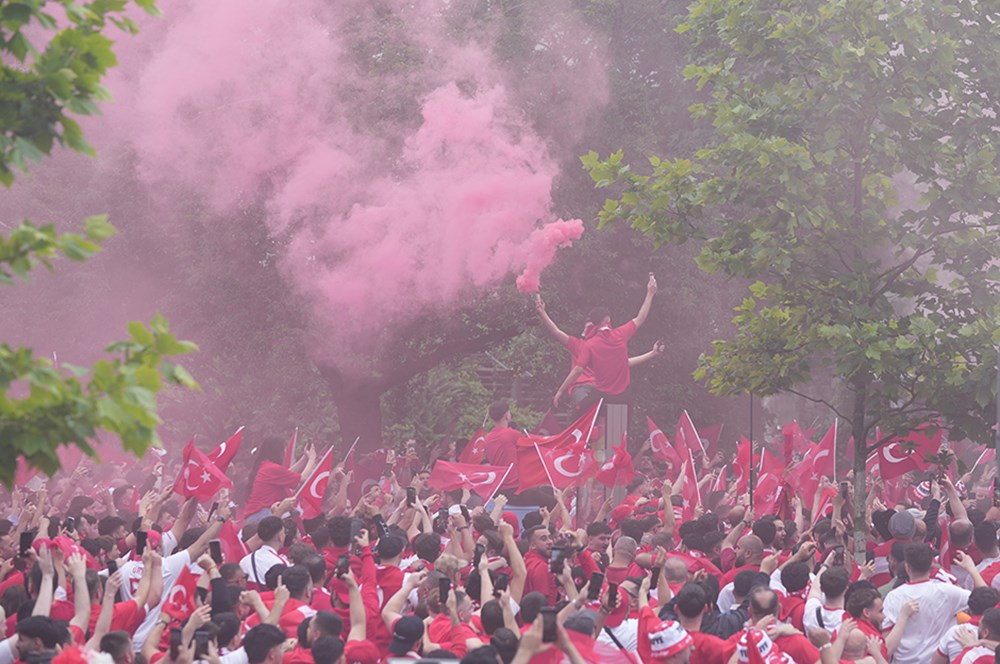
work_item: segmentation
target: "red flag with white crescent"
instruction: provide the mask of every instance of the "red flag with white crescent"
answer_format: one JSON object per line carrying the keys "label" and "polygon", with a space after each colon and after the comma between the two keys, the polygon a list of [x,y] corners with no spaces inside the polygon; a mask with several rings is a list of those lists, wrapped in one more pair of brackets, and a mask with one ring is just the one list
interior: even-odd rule
{"label": "red flag with white crescent", "polygon": [[684,469],[684,481],[682,489],[682,520],[687,521],[694,520],[697,506],[701,504],[701,497],[698,485],[697,471],[695,469],[692,450],[689,446],[686,451],[687,459]]}
{"label": "red flag with white crescent", "polygon": [[601,466],[596,475],[596,479],[607,487],[612,488],[616,486],[626,486],[636,475],[632,458],[627,450],[626,441],[626,434],[623,433],[621,445],[614,449],[614,455]]}
{"label": "red flag with white crescent", "polygon": [[914,470],[924,471],[929,465],[925,458],[928,455],[934,455],[939,451],[943,436],[943,430],[938,428],[933,436],[928,436],[928,430],[934,425],[924,424],[909,432],[905,438],[894,437],[879,448],[879,469],[883,480],[889,480]]}
{"label": "red flag with white crescent", "polygon": [[463,463],[474,464],[482,463],[485,456],[485,438],[484,429],[480,428],[472,437],[468,443],[463,449],[459,456],[459,461]]}
{"label": "red flag with white crescent", "polygon": [[226,472],[232,460],[235,456],[240,448],[244,427],[241,426],[233,435],[223,442],[208,455],[209,460],[213,462],[220,471]]}
{"label": "red flag with white crescent", "polygon": [[563,452],[581,446],[586,447],[593,435],[598,413],[603,401],[599,401],[562,432],[553,436],[542,436],[530,434],[517,440],[517,451],[518,491],[549,484],[546,468],[538,451],[559,450]]}
{"label": "red flag with white crescent", "polygon": [[212,498],[221,488],[232,488],[233,484],[225,474],[199,449],[195,446],[193,438],[185,448],[183,454],[183,464],[179,475],[173,487],[174,492],[185,498],[196,497],[200,502],[205,502]]}
{"label": "red flag with white crescent", "polygon": [[584,441],[580,442],[565,448],[551,448],[543,450],[539,449],[540,457],[547,470],[553,486],[559,489],[582,486],[587,480],[598,472],[599,466],[594,457],[593,452]]}
{"label": "red flag with white crescent", "polygon": [[176,581],[168,593],[163,604],[162,612],[167,614],[180,621],[186,620],[196,609],[196,590],[199,577],[191,572],[188,565],[184,565],[181,570]]}
{"label": "red flag with white crescent", "polygon": [[685,448],[690,450],[692,457],[705,454],[705,448],[701,438],[686,410],[684,410],[678,421],[675,436],[675,443],[683,458]]}
{"label": "red flag with white crescent", "polygon": [[495,492],[505,479],[510,467],[452,462],[439,460],[435,463],[428,480],[429,486],[444,491],[467,489],[485,498],[490,497]]}
{"label": "red flag with white crescent", "polygon": [[238,529],[231,519],[226,520],[219,532],[218,536],[225,562],[230,562],[239,563],[244,557],[250,553],[247,547],[240,537]]}
{"label": "red flag with white crescent", "polygon": [[296,495],[304,519],[312,519],[322,514],[322,505],[328,485],[333,466],[333,447],[331,446],[320,460],[310,477],[300,488]]}
{"label": "red flag with white crescent", "polygon": [[675,478],[683,461],[677,450],[672,446],[667,438],[660,428],[647,416],[647,423],[649,434],[650,447],[655,457],[671,464]]}

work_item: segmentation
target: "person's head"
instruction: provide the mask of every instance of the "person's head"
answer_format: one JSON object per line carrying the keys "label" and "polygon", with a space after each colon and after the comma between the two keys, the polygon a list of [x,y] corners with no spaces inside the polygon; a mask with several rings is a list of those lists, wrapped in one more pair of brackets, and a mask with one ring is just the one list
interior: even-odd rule
{"label": "person's head", "polygon": [[1000,546],[998,546],[997,523],[990,521],[984,521],[975,526],[974,539],[976,546],[984,555],[993,554],[987,557],[993,557],[997,555]]}
{"label": "person's head", "polygon": [[934,557],[934,552],[929,546],[923,543],[911,543],[906,545],[904,552],[905,568],[908,576],[911,581],[916,581],[928,577]]}
{"label": "person's head", "polygon": [[774,542],[777,534],[776,526],[773,519],[762,518],[755,521],[752,526],[752,533],[758,537],[765,548],[770,548]]}
{"label": "person's head", "polygon": [[543,608],[548,607],[548,601],[546,596],[542,593],[538,591],[533,591],[523,595],[520,607],[520,615],[525,624],[529,624],[533,622]]}
{"label": "person's head", "polygon": [[268,624],[258,624],[251,628],[244,636],[242,642],[249,664],[279,664],[282,659],[282,647],[286,638],[284,632],[276,626]]}
{"label": "person's head", "polygon": [[866,655],[867,639],[866,633],[859,629],[854,628],[848,635],[842,653],[842,659],[850,661],[856,661],[862,658]]}
{"label": "person's head", "polygon": [[736,558],[735,563],[737,567],[747,565],[760,565],[763,555],[763,544],[758,536],[752,534],[744,536],[738,540],[735,549]]}
{"label": "person's head", "polygon": [[19,621],[16,625],[16,633],[18,637],[18,648],[22,659],[28,654],[54,650],[60,642],[60,628],[53,619],[47,616],[31,616]]}
{"label": "person's head", "polygon": [[433,564],[441,555],[441,537],[436,533],[421,533],[414,537],[412,544],[413,550],[415,554],[420,559]]}
{"label": "person's head", "polygon": [[581,610],[569,615],[564,623],[564,628],[585,635],[589,637],[593,637],[597,626],[597,615],[594,611],[588,610]]}
{"label": "person's head", "polygon": [[[969,613],[973,615],[983,615],[987,609],[997,606],[1000,601],[1000,592],[991,587],[980,587],[972,589],[968,601],[968,605]],[[1000,632],[995,633],[1000,637]]]}
{"label": "person's head", "polygon": [[613,557],[615,564],[627,567],[635,558],[638,547],[636,540],[631,537],[625,536],[621,536],[615,543],[613,549]]}
{"label": "person's head", "polygon": [[984,612],[980,621],[979,628],[979,638],[994,641],[1000,641],[1000,608],[991,607]]}
{"label": "person's head", "polygon": [[493,634],[490,640],[490,645],[495,649],[502,664],[510,664],[516,654],[519,643],[518,635],[513,631],[505,627],[496,630]]}
{"label": "person's head", "polygon": [[336,664],[342,660],[344,653],[344,643],[340,638],[331,636],[324,636],[317,639],[311,644],[310,651],[315,664]]}
{"label": "person's head", "polygon": [[810,568],[809,564],[803,561],[798,561],[787,564],[781,571],[781,580],[782,584],[789,593],[796,593],[802,591],[809,584],[810,578]]}
{"label": "person's head", "polygon": [[611,541],[612,531],[611,527],[607,523],[601,522],[590,523],[586,530],[587,536],[587,548],[593,552],[602,552],[606,551]]}
{"label": "person's head", "polygon": [[424,633],[424,624],[419,617],[412,615],[407,615],[399,618],[393,626],[392,637],[388,649],[390,654],[398,657],[402,657],[413,651],[417,650]]}
{"label": "person's head", "polygon": [[509,404],[506,400],[497,400],[492,403],[489,408],[489,415],[491,420],[498,425],[505,425],[509,422],[511,414]]}
{"label": "person's head", "polygon": [[891,536],[896,539],[901,540],[912,540],[915,530],[915,520],[912,514],[906,510],[902,510],[891,515],[888,522],[888,529]]}
{"label": "person's head", "polygon": [[607,324],[611,323],[611,317],[609,309],[603,306],[599,306],[591,309],[588,313],[586,323],[593,325],[598,327]]}
{"label": "person's head", "polygon": [[327,524],[327,528],[330,540],[334,547],[342,548],[351,546],[352,536],[352,522],[349,516],[337,516],[330,519]]}
{"label": "person's head", "polygon": [[241,619],[234,613],[227,612],[213,614],[212,621],[218,628],[217,641],[217,645],[221,648],[226,648],[230,650],[234,650],[239,647],[239,638],[241,627]]}
{"label": "person's head", "polygon": [[974,527],[972,522],[967,519],[956,519],[948,525],[949,533],[950,543],[953,548],[964,551],[972,544],[974,533]]}
{"label": "person's head", "polygon": [[406,543],[404,539],[395,535],[390,534],[378,540],[376,548],[379,559],[382,565],[398,565],[403,551],[405,549]]}
{"label": "person's head", "polygon": [[882,597],[875,588],[859,588],[848,595],[845,605],[846,611],[857,620],[865,619],[878,628],[881,628],[884,618]]}
{"label": "person's head", "polygon": [[844,594],[850,581],[850,576],[846,567],[835,566],[826,569],[823,573],[820,579],[820,587],[823,594],[827,601],[835,600],[841,598]]}
{"label": "person's head", "polygon": [[284,532],[284,526],[282,520],[276,516],[266,516],[258,522],[256,534],[262,540],[264,544],[274,547],[279,546],[283,538]]}
{"label": "person's head", "polygon": [[[776,549],[784,548],[789,531],[786,522],[781,519],[777,518],[774,521],[776,533],[772,546]],[[792,527],[794,530],[794,521],[790,521]]]}
{"label": "person's head", "polygon": [[127,631],[119,630],[109,632],[102,637],[99,645],[100,651],[109,655],[115,664],[132,664],[134,657],[132,640],[130,635]]}
{"label": "person's head", "polygon": [[291,598],[307,603],[309,603],[311,599],[313,591],[313,580],[309,570],[304,565],[295,565],[286,569],[282,576],[283,584],[288,588]]}
{"label": "person's head", "polygon": [[319,611],[310,619],[306,634],[307,639],[307,643],[311,644],[320,637],[327,636],[341,636],[343,632],[343,621],[339,615],[331,611]]}
{"label": "person's head", "polygon": [[125,538],[127,534],[127,530],[124,520],[117,516],[106,516],[98,521],[97,529],[100,536],[109,536],[116,540]]}
{"label": "person's head", "polygon": [[525,533],[524,540],[528,543],[529,549],[547,557],[550,552],[552,544],[551,536],[548,528],[541,526],[536,526],[528,529]]}
{"label": "person's head", "polygon": [[480,614],[483,631],[486,635],[491,635],[498,629],[504,626],[504,620],[503,611],[499,601],[492,599],[482,604]]}
{"label": "person's head", "polygon": [[906,573],[904,568],[905,550],[908,543],[898,541],[891,544],[888,560],[890,572],[896,577]]}
{"label": "person's head", "polygon": [[663,567],[663,573],[665,578],[669,584],[674,585],[686,583],[690,576],[688,566],[684,559],[676,557],[669,557],[664,560]]}
{"label": "person's head", "polygon": [[264,583],[267,588],[272,591],[277,588],[279,580],[288,568],[287,566],[279,562],[271,566],[264,574]]}
{"label": "person's head", "polygon": [[246,586],[247,576],[238,563],[232,562],[227,562],[219,567],[219,572],[220,576],[226,584],[239,587],[245,589]]}
{"label": "person's head", "polygon": [[497,664],[497,654],[495,650],[492,646],[486,645],[468,651],[460,660],[460,664]]}
{"label": "person's head", "polygon": [[777,616],[779,609],[779,600],[777,594],[769,588],[763,587],[754,588],[750,593],[750,618],[751,622],[756,623],[768,616]]}
{"label": "person's head", "polygon": [[699,583],[687,583],[677,593],[675,600],[675,605],[678,615],[684,618],[693,619],[700,617],[707,608],[708,597],[705,590]]}
{"label": "person's head", "polygon": [[733,582],[733,594],[737,604],[742,603],[748,596],[751,590],[756,574],[753,570],[742,570],[735,575]]}

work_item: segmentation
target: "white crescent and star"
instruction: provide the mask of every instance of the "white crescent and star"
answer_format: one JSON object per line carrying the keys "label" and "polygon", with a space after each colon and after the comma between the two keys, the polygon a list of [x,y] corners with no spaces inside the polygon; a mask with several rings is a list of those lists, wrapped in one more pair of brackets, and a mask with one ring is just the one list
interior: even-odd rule
{"label": "white crescent and star", "polygon": [[909,454],[900,458],[889,450],[894,446],[902,447],[899,443],[886,444],[882,449],[882,456],[889,462],[895,464],[901,463],[905,461],[909,458]]}
{"label": "white crescent and star", "polygon": [[[578,456],[575,452],[571,451],[563,455],[554,459],[553,464],[557,472],[566,477],[577,477],[582,473],[583,467],[583,463],[586,458],[586,454],[581,452]],[[578,457],[579,461],[578,460],[577,470],[574,472],[566,470],[563,464],[564,464],[564,460],[575,458],[573,457]]]}
{"label": "white crescent and star", "polygon": [[[477,473],[463,474],[465,473],[459,475],[460,480],[476,486],[493,484],[496,480],[496,472],[475,472]],[[485,477],[485,479],[481,480],[474,479],[475,478]]]}
{"label": "white crescent and star", "polygon": [[[321,481],[322,481],[330,477],[330,471],[323,471],[317,475],[309,487],[309,495],[316,499],[322,500],[323,496],[318,493],[318,489]],[[324,493],[326,488],[324,484]]]}

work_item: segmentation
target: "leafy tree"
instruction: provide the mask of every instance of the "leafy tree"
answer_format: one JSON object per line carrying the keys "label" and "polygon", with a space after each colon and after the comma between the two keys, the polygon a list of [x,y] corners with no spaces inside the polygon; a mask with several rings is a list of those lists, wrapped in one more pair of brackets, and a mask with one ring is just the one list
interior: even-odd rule
{"label": "leafy tree", "polygon": [[[676,30],[691,37],[691,54],[685,73],[707,97],[690,108],[694,117],[713,126],[711,140],[687,157],[649,158],[649,172],[634,171],[618,152],[601,161],[593,152],[582,160],[598,187],[621,186],[621,196],[604,203],[601,221],[624,220],[659,243],[699,241],[698,265],[704,270],[752,282],[735,316],[736,335],[714,342],[695,373],[719,394],[792,392],[827,404],[849,423],[854,442],[855,512],[863,516],[865,458],[889,437],[935,417],[956,438],[990,439],[1000,295],[1000,222],[994,213],[1000,194],[995,139],[1000,108],[1000,55],[994,47],[1000,34],[996,6],[977,2],[819,0],[791,3],[768,0],[696,0]],[[847,409],[800,390],[811,378],[833,376],[847,392]],[[869,440],[879,426],[884,440]],[[855,543],[863,551],[863,535]]]}
{"label": "leafy tree", "polygon": [[[139,455],[157,441],[157,395],[167,383],[194,388],[196,384],[186,369],[166,359],[193,351],[195,345],[176,339],[162,316],[156,316],[148,327],[138,322],[129,324],[129,339],[106,347],[110,356],[87,368],[65,364],[57,368],[48,359],[35,357],[30,349],[0,343],[0,459],[0,481],[10,486],[18,466],[11,461],[22,456],[28,464],[52,475],[59,467],[58,446],[74,444],[93,456],[89,441],[99,429],[119,435],[125,448]],[[136,25],[125,15],[129,3],[124,0],[97,0],[88,3],[3,0],[0,4],[0,48],[5,63],[0,68],[0,181],[9,188],[17,170],[24,171],[58,144],[78,152],[93,153],[72,115],[97,114],[97,102],[108,98],[100,79],[116,63],[111,40],[101,32],[111,24],[132,33]],[[26,219],[0,240],[0,284],[10,286],[40,264],[52,270],[52,260],[61,256],[80,262],[93,255],[116,231],[103,215],[86,219],[83,233],[58,234],[52,224],[37,226]],[[136,5],[155,14],[154,0],[135,0]],[[37,47],[30,36],[44,36],[45,44]]]}

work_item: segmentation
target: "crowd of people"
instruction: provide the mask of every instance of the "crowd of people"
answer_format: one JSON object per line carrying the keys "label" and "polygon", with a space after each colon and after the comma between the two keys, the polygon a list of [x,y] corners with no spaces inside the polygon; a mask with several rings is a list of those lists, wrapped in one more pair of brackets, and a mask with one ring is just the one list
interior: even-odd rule
{"label": "crowd of people", "polygon": [[428,472],[404,455],[358,498],[351,501],[352,473],[336,465],[322,515],[303,520],[292,494],[316,459],[311,449],[289,469],[281,464],[281,441],[262,441],[245,481],[219,493],[211,505],[172,494],[171,463],[160,463],[130,480],[84,461],[73,475],[9,493],[0,525],[0,664],[92,661],[235,664],[375,664],[395,660],[454,660],[469,664],[545,662],[684,663],[774,662],[991,663],[1000,640],[1000,549],[997,534],[1000,511],[979,488],[993,477],[980,469],[955,484],[945,476],[928,483],[928,495],[889,507],[880,503],[878,482],[871,482],[866,515],[866,559],[855,559],[849,508],[839,491],[829,515],[817,518],[796,498],[792,518],[753,514],[745,498],[733,494],[683,521],[678,484],[638,475],[618,502],[605,501],[584,523],[575,491],[549,490],[537,508],[513,512],[503,492],[487,503],[469,491],[439,492],[428,486]]}

